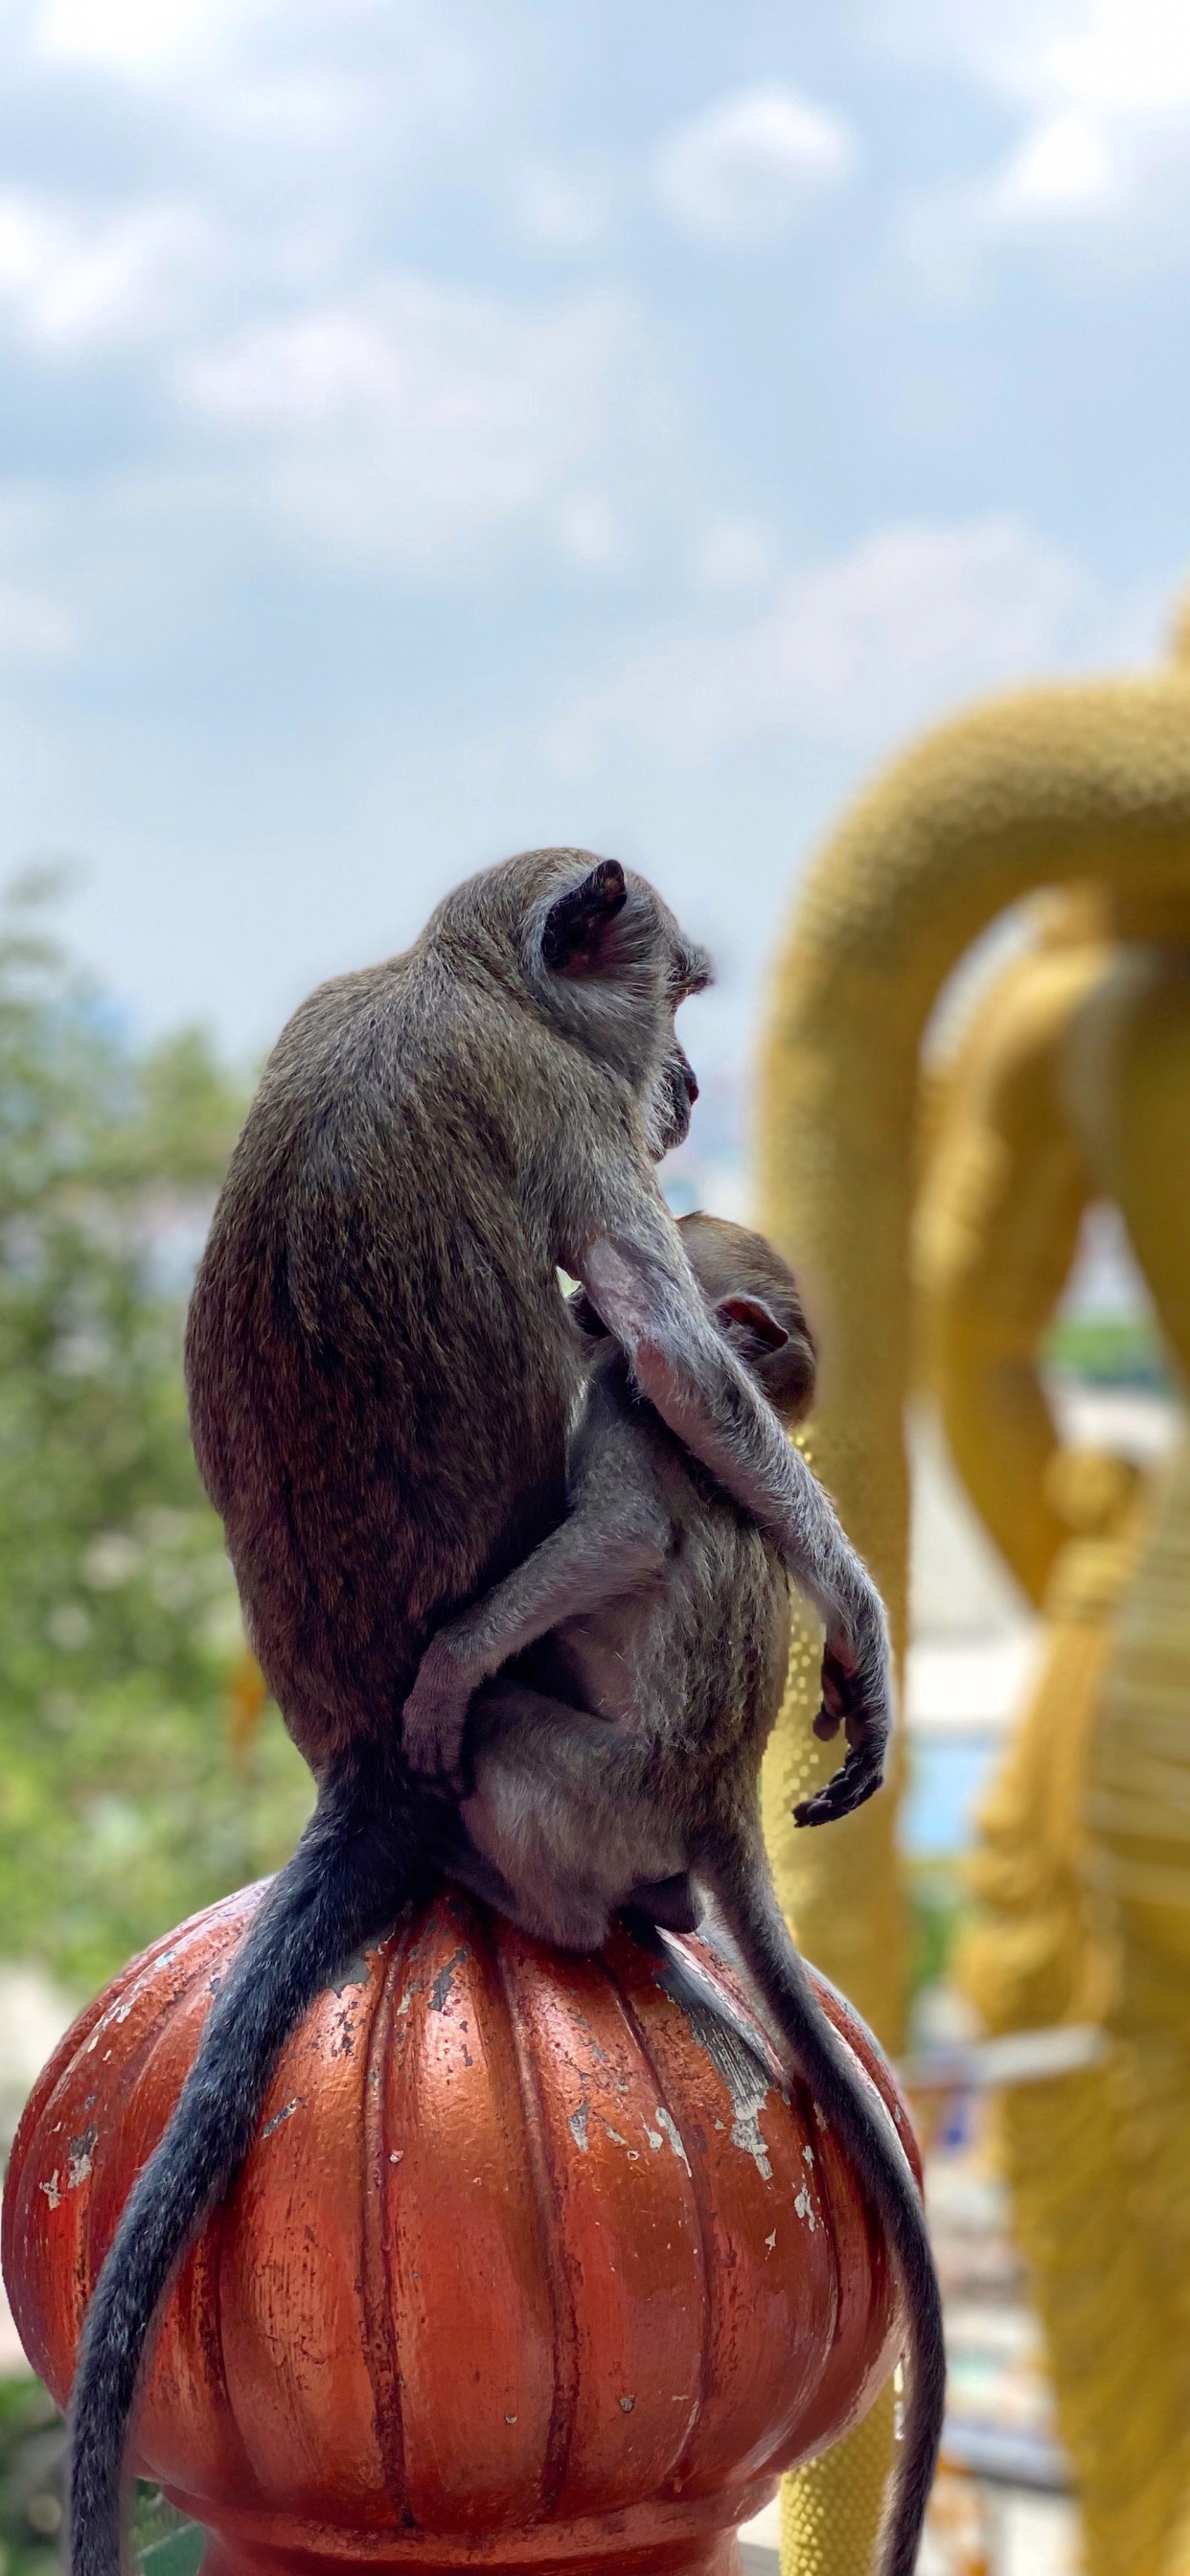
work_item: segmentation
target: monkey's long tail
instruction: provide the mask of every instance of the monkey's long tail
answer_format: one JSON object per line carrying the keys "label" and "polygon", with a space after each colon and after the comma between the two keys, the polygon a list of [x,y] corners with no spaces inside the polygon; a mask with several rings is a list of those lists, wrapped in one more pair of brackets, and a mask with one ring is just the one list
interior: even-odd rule
{"label": "monkey's long tail", "polygon": [[899,2469],[882,2536],[879,2576],[912,2576],[941,2441],[945,2391],[945,2361],[941,2301],[921,2200],[891,2118],[823,2010],[780,1911],[761,1840],[736,1833],[700,1860],[698,1873],[718,1901],[722,1916],[772,2020],[876,2203],[900,2280],[910,2328],[909,2388]]}
{"label": "monkey's long tail", "polygon": [[133,2186],[88,2309],[73,2390],[70,2528],[72,2576],[119,2576],[122,2466],[140,2366],[152,2324],[175,2264],[250,2147],[279,2050],[315,1998],[364,1941],[386,1927],[405,1901],[413,1879],[415,1830],[407,1801],[379,1799],[374,1783],[353,1773],[328,1780],[297,1850],[269,1887],[209,2011],[198,2050],[167,2129]]}

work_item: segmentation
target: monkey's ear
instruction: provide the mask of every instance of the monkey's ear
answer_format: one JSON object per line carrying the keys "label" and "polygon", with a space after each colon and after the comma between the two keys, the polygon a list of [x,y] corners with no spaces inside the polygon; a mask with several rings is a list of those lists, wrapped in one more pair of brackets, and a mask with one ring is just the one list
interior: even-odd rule
{"label": "monkey's ear", "polygon": [[613,925],[628,899],[623,869],[615,860],[603,860],[594,867],[580,885],[557,898],[547,914],[542,937],[542,961],[550,970],[576,979],[606,971],[614,957]]}
{"label": "monkey's ear", "polygon": [[761,1299],[745,1295],[734,1295],[718,1302],[714,1311],[721,1328],[730,1336],[733,1325],[742,1338],[759,1345],[765,1351],[774,1351],[784,1347],[789,1341],[789,1333]]}

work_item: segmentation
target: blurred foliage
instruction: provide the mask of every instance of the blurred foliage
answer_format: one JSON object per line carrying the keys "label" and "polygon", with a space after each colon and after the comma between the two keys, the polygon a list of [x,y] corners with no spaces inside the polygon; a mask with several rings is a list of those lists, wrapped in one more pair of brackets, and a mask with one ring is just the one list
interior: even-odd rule
{"label": "blurred foliage", "polygon": [[65,2426],[51,2397],[39,2382],[24,2376],[0,2382],[0,2576],[58,2576],[66,2444]]}
{"label": "blurred foliage", "polygon": [[7,1957],[39,1956],[80,1995],[181,1916],[275,1864],[291,1846],[310,1801],[307,1775],[272,1711],[247,1756],[233,1761],[224,1715],[228,1673],[240,1643],[238,1608],[217,1520],[201,1493],[190,1449],[180,1364],[185,1291],[244,1101],[198,1032],[138,1050],[104,997],[76,970],[53,935],[54,878],[45,872],[18,879],[0,905],[0,1941]]}
{"label": "blurred foliage", "polygon": [[955,1861],[930,1859],[904,1862],[910,1909],[909,1993],[911,1997],[946,1980],[958,1937],[971,1916],[971,1905],[963,1881],[961,1868]]}
{"label": "blurred foliage", "polygon": [[[0,2382],[0,2576],[59,2576],[65,2501],[66,2426],[52,2399],[41,2383],[25,2375]],[[204,2539],[200,2527],[177,2512],[154,2486],[138,2480],[132,2511],[130,2555],[148,2576],[197,2576]]]}
{"label": "blurred foliage", "polygon": [[1042,1346],[1043,1362],[1089,1383],[1173,1394],[1177,1385],[1159,1327],[1143,1313],[1132,1316],[1094,1316],[1061,1318],[1050,1327]]}

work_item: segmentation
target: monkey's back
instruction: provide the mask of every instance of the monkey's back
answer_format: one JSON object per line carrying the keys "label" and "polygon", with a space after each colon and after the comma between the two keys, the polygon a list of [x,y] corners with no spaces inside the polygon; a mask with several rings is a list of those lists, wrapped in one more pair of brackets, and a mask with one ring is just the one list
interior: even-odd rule
{"label": "monkey's back", "polygon": [[[709,1791],[720,1778],[737,1778],[757,1764],[780,1705],[787,1671],[790,1639],[790,1593],[785,1566],[769,1539],[659,1425],[656,1437],[668,1452],[666,1484],[675,1505],[676,1548],[673,1572],[637,1649],[641,1703],[657,1712],[657,1751],[663,1774],[672,1760],[678,1787],[685,1768],[687,1796],[693,1774]],[[678,1714],[679,1740],[668,1741],[667,1710]]]}
{"label": "monkey's back", "polygon": [[531,1019],[490,993],[480,1014],[432,955],[419,952],[324,987],[295,1015],[276,1047],[234,1154],[196,1282],[186,1341],[192,1429],[201,1474],[223,1519],[253,1645],[296,1741],[317,1771],[354,1736],[392,1734],[430,1627],[521,1559],[563,1512],[566,1426],[582,1374],[580,1349],[557,1288],[557,1217],[538,1175],[567,1073],[546,1055]]}

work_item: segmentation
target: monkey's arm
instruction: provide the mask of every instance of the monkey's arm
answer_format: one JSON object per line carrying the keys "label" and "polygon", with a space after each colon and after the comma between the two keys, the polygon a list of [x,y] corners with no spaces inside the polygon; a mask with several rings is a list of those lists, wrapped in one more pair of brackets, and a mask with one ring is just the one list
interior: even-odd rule
{"label": "monkey's arm", "polygon": [[760,1526],[824,1620],[823,1704],[815,1731],[829,1737],[844,1723],[849,1748],[844,1764],[824,1788],[795,1812],[801,1825],[831,1821],[865,1802],[881,1784],[891,1717],[890,1651],[884,1604],[819,1485],[709,1315],[662,1202],[643,1201],[633,1213],[633,1232],[597,1233],[570,1261],[604,1323],[627,1354],[635,1382],[673,1432]]}
{"label": "monkey's arm", "polygon": [[598,1469],[578,1477],[568,1519],[501,1583],[430,1639],[402,1715],[402,1747],[414,1772],[451,1776],[457,1771],[469,1702],[477,1687],[552,1628],[646,1583],[665,1568],[670,1532],[669,1517],[641,1470],[634,1442],[628,1436],[608,1451],[601,1442]]}

